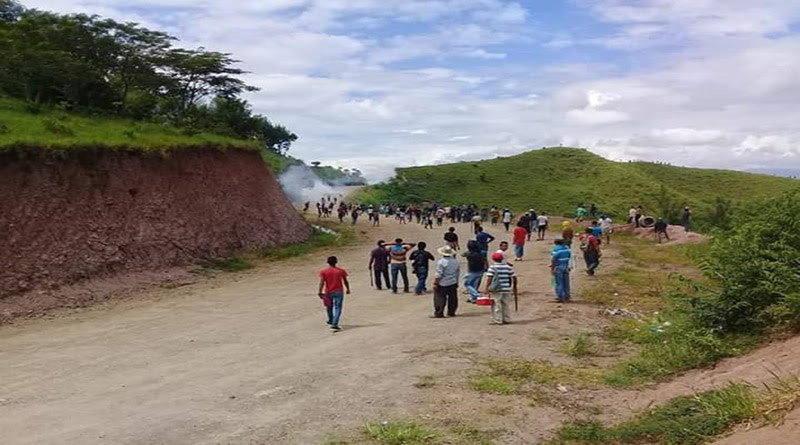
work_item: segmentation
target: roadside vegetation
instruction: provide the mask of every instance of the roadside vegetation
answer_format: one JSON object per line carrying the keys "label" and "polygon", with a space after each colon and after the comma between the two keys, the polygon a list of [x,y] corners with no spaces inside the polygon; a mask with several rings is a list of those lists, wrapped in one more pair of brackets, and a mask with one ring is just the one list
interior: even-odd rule
{"label": "roadside vegetation", "polygon": [[204,263],[194,270],[197,273],[206,274],[215,270],[225,272],[239,272],[251,269],[264,260],[273,261],[283,260],[303,256],[327,248],[343,246],[351,242],[355,236],[354,232],[348,226],[325,222],[323,226],[326,230],[315,228],[311,238],[303,242],[277,247],[267,248],[252,252],[247,252],[226,258],[215,258]]}
{"label": "roadside vegetation", "polygon": [[411,202],[438,202],[446,205],[475,204],[479,206],[508,206],[518,213],[533,208],[542,213],[570,215],[578,203],[597,202],[601,211],[609,214],[619,222],[625,217],[630,206],[642,204],[647,215],[658,215],[677,223],[682,208],[687,205],[694,208],[696,225],[706,227],[726,225],[733,208],[756,199],[772,197],[800,186],[797,180],[733,171],[688,168],[645,162],[613,162],[581,149],[557,147],[531,151],[514,156],[481,161],[396,169],[396,177],[386,182],[366,189],[359,197],[362,201],[374,203],[391,202],[403,204]]}
{"label": "roadside vegetation", "polygon": [[775,380],[761,389],[745,384],[737,383],[687,396],[677,397],[659,406],[651,408],[624,422],[610,426],[589,419],[570,422],[561,427],[549,445],[572,444],[671,444],[692,445],[706,442],[728,431],[736,425],[746,423],[759,425],[780,423],[785,415],[800,404],[800,379],[796,376],[781,377],[775,376]]}
{"label": "roadside vegetation", "polygon": [[445,423],[440,425],[432,426],[417,421],[397,420],[373,422],[365,424],[359,436],[344,439],[333,437],[325,441],[325,445],[351,445],[356,444],[373,445],[495,445],[499,431],[486,431],[480,430],[463,423]]}

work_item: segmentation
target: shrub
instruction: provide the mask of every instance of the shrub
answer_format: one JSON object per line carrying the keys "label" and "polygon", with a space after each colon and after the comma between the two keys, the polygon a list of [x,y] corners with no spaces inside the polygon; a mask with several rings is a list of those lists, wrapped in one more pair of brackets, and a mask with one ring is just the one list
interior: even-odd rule
{"label": "shrub", "polygon": [[60,122],[59,120],[50,118],[42,119],[42,123],[45,130],[51,133],[62,136],[74,136],[74,131],[70,128],[66,122]]}
{"label": "shrub", "polygon": [[712,242],[709,255],[701,265],[705,272],[719,283],[719,290],[710,297],[696,301],[695,314],[701,324],[716,331],[735,332],[757,331],[769,327],[789,326],[797,328],[800,321],[800,262],[800,190],[764,202],[755,206],[747,212],[740,212],[734,217],[731,230],[719,234]]}

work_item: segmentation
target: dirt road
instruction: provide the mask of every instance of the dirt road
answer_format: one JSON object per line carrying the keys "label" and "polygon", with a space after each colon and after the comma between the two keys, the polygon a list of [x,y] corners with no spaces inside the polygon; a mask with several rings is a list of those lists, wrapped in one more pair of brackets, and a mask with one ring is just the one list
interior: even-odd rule
{"label": "dirt road", "polygon": [[[151,292],[138,299],[46,320],[36,320],[0,328],[0,428],[3,444],[192,444],[239,443],[300,444],[320,443],[326,434],[350,431],[367,421],[429,413],[459,401],[447,399],[447,390],[442,401],[432,401],[413,386],[422,375],[451,376],[468,371],[472,364],[451,351],[464,347],[489,356],[513,349],[529,358],[553,355],[537,344],[531,333],[567,334],[597,322],[585,314],[596,309],[550,304],[552,293],[548,269],[550,241],[528,244],[527,261],[517,263],[523,294],[515,325],[492,327],[487,309],[462,303],[457,318],[432,319],[431,295],[395,294],[370,288],[367,270],[368,252],[374,240],[402,237],[408,241],[426,240],[431,247],[440,246],[443,227],[428,231],[416,224],[400,225],[385,219],[383,227],[374,230],[361,220],[357,231],[370,233],[360,242],[339,251],[340,264],[352,273],[353,294],[346,297],[342,332],[334,333],[324,324],[323,309],[316,295],[317,275],[328,252],[260,267],[250,271],[176,289]],[[524,443],[541,434],[535,425],[557,425],[564,417],[554,408],[531,418],[531,437],[517,436],[501,443]],[[499,226],[488,229],[500,239],[510,239]],[[458,225],[458,230],[465,238],[469,225]],[[511,415],[508,423],[526,420]]]}

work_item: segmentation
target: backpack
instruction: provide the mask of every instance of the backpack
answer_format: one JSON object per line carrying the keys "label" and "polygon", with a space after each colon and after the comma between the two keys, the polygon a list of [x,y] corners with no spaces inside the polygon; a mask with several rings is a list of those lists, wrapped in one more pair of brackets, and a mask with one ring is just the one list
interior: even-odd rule
{"label": "backpack", "polygon": [[581,251],[586,252],[592,251],[595,249],[594,248],[589,241],[590,241],[590,237],[583,237],[585,238],[581,241],[580,248]]}
{"label": "backpack", "polygon": [[494,270],[494,274],[491,278],[491,280],[488,285],[488,290],[491,292],[496,292],[500,290],[502,286],[502,282],[498,272],[497,270]]}

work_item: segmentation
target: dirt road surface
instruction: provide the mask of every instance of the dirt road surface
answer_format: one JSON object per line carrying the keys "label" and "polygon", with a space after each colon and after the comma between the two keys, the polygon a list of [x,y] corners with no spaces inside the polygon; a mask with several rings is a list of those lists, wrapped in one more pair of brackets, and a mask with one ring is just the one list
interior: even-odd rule
{"label": "dirt road surface", "polygon": [[[328,435],[352,431],[367,421],[423,415],[445,417],[475,414],[482,395],[469,393],[459,379],[475,365],[457,351],[488,355],[510,352],[529,357],[549,357],[553,353],[537,344],[531,333],[569,334],[592,324],[593,308],[553,304],[548,267],[551,241],[528,244],[527,261],[516,263],[523,294],[515,325],[491,326],[488,309],[461,303],[459,317],[432,320],[432,297],[372,290],[367,273],[368,252],[374,240],[400,237],[413,242],[424,240],[433,248],[440,246],[444,228],[426,230],[416,224],[399,225],[386,219],[383,227],[375,230],[362,220],[357,227],[363,241],[339,250],[340,264],[350,270],[353,293],[345,298],[343,331],[334,334],[324,323],[324,311],[316,294],[317,274],[329,252],[262,266],[250,271],[176,289],[149,292],[134,300],[114,303],[85,311],[62,314],[54,319],[23,322],[0,328],[0,426],[3,444],[206,444],[227,443],[318,444]],[[505,423],[531,422],[531,433],[510,434],[502,443],[530,443],[564,419],[558,409],[544,408],[537,414],[529,410],[505,417]],[[424,375],[434,375],[453,388],[431,398],[413,385]],[[500,239],[510,239],[499,226],[488,229]],[[466,238],[469,225],[457,225],[462,238]]]}

